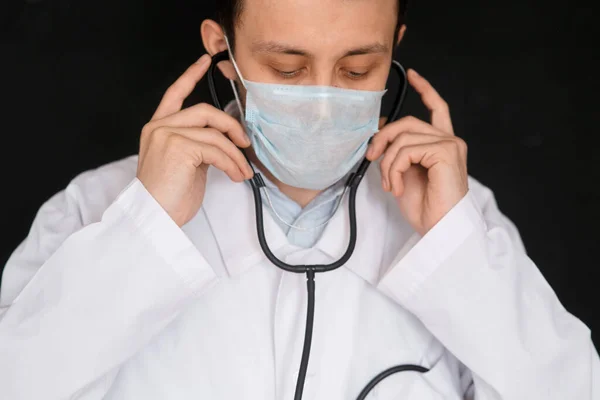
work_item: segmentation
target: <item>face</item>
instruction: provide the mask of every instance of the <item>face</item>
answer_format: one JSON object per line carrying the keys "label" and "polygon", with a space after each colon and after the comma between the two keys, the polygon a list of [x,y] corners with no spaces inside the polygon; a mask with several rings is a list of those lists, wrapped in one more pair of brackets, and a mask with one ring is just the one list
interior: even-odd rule
{"label": "face", "polygon": [[[385,88],[392,58],[392,51],[398,40],[394,35],[397,19],[397,0],[244,0],[243,11],[236,28],[234,56],[245,80],[264,83],[331,86],[359,90],[381,90]],[[223,50],[224,43],[219,40],[220,27],[212,22],[203,24],[202,33],[205,45],[212,54]],[[227,77],[237,79],[232,67],[228,65],[221,68]]]}

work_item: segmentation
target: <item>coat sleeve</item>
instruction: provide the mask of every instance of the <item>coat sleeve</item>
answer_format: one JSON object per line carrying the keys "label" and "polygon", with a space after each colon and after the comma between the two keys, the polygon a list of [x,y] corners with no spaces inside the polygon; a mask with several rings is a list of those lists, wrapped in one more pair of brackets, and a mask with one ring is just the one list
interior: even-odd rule
{"label": "coat sleeve", "polygon": [[[566,399],[593,400],[600,399],[600,361],[591,339],[590,330],[578,319],[565,309],[534,263],[527,256],[515,227],[497,208],[492,192],[475,182],[469,193],[430,231],[423,237],[416,236],[406,245],[379,284],[380,289],[419,318],[430,331],[467,369],[466,374],[472,378],[464,385],[465,397],[479,400],[514,399],[527,399],[562,400]],[[475,196],[473,186],[477,186],[481,195]]]}
{"label": "coat sleeve", "polygon": [[99,222],[81,227],[77,212],[77,205],[63,193],[53,198],[40,210],[29,235],[10,258],[5,268],[2,290],[0,316],[0,399],[74,399],[97,400],[105,395],[120,366],[139,350],[176,317],[181,309],[217,281],[216,275],[187,237],[146,190],[139,180],[134,179],[106,210]]}

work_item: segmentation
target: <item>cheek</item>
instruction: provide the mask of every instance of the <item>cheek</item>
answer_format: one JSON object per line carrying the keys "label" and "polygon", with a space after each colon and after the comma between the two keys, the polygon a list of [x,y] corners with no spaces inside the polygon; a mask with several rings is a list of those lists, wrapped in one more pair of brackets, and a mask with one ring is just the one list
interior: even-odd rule
{"label": "cheek", "polygon": [[254,60],[250,60],[246,63],[245,74],[245,78],[250,81],[264,83],[279,83],[273,80],[273,75],[266,66]]}
{"label": "cheek", "polygon": [[381,68],[381,69],[377,71],[373,78],[376,89],[374,90],[385,90],[387,81],[390,74],[390,70],[386,68]]}
{"label": "cheek", "polygon": [[239,67],[243,76],[246,80],[254,82],[267,83],[281,83],[281,81],[277,79],[276,75],[270,66],[263,63],[259,60],[252,58],[246,58],[244,61],[238,62]]}
{"label": "cheek", "polygon": [[370,72],[367,78],[359,80],[354,81],[350,81],[350,88],[358,90],[380,91],[386,89],[386,85],[390,71],[387,67],[382,66]]}
{"label": "cheek", "polygon": [[[235,54],[235,60],[238,68],[242,76],[245,80],[257,82],[264,82],[263,78],[267,75],[261,66],[253,57],[244,40],[241,37],[236,45]],[[237,72],[236,77],[237,79]],[[244,97],[245,99],[245,92]]]}
{"label": "cheek", "polygon": [[392,60],[391,56],[388,60],[375,70],[373,72],[373,79],[380,91],[386,88],[387,81],[391,74],[396,73],[392,71]]}
{"label": "cheek", "polygon": [[238,80],[238,78],[237,74],[233,65],[234,64],[229,61],[224,61],[219,64],[218,67],[221,72],[225,77],[226,78],[230,80]]}

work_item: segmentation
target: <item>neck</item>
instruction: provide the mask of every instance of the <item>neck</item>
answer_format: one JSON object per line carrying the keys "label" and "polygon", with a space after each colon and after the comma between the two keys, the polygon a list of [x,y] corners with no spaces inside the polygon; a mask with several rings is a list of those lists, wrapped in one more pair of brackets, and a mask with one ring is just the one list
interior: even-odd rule
{"label": "neck", "polygon": [[275,184],[280,191],[303,208],[307,205],[323,191],[319,190],[304,189],[290,186],[280,181],[270,173],[266,167],[259,161],[252,148],[244,150],[247,151],[248,157],[251,161],[259,170],[262,174],[266,176],[269,180]]}

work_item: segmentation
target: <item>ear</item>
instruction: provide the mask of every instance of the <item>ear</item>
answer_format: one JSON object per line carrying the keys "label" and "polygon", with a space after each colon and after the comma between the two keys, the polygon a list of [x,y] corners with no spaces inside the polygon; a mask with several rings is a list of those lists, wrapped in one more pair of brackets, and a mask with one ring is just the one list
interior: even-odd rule
{"label": "ear", "polygon": [[[200,31],[204,47],[211,56],[213,56],[223,51],[227,51],[227,45],[224,32],[220,25],[216,22],[207,18],[201,25]],[[222,73],[227,79],[234,80],[238,79],[237,74],[233,65],[230,61],[224,61],[219,63],[218,67]]]}
{"label": "ear", "polygon": [[403,38],[406,31],[406,24],[403,24],[399,30],[397,39],[396,44],[397,45],[399,45]]}

